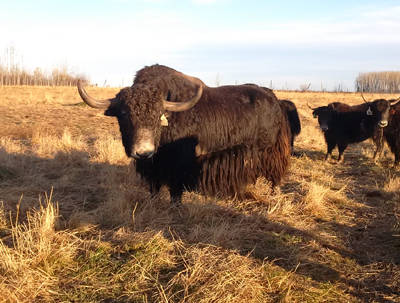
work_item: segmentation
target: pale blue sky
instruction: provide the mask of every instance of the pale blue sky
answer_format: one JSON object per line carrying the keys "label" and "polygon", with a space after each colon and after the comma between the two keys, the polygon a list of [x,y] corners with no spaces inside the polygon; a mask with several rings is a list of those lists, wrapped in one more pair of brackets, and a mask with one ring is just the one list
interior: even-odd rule
{"label": "pale blue sky", "polygon": [[311,83],[311,89],[333,89],[340,86],[350,90],[354,90],[354,81],[359,72],[393,70],[400,70],[400,1],[386,0],[375,1],[365,0],[308,1],[196,0],[179,1],[165,0],[139,0],[57,1],[44,0],[28,1],[20,0],[8,1],[0,0],[0,57],[4,63],[4,51],[11,46],[16,49],[18,58],[26,69],[40,67],[46,70],[65,65],[76,73],[84,73],[93,81],[102,85],[105,81],[114,86],[127,86],[131,84],[135,72],[146,65],[157,63],[166,65],[188,74],[199,77],[210,86],[251,82],[279,89],[298,89],[302,84]]}

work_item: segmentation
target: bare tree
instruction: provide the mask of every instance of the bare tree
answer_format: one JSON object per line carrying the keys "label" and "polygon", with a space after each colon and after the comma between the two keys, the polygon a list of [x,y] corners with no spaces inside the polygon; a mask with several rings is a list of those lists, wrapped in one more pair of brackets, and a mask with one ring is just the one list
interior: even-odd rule
{"label": "bare tree", "polygon": [[63,66],[59,68],[54,68],[50,75],[40,69],[41,68],[36,68],[33,72],[29,72],[22,67],[22,57],[18,60],[17,52],[14,47],[10,47],[5,50],[3,58],[0,58],[0,86],[11,85],[24,85],[53,86],[75,86],[79,78],[83,79],[87,82],[86,76],[82,75],[75,75],[68,70],[67,66]]}
{"label": "bare tree", "polygon": [[311,86],[311,83],[307,83],[309,84],[301,84],[300,87],[299,86],[301,92],[305,92],[309,90]]}
{"label": "bare tree", "polygon": [[355,88],[358,93],[362,91],[367,92],[392,93],[400,93],[400,71],[385,71],[383,72],[376,72],[360,73],[355,81]]}

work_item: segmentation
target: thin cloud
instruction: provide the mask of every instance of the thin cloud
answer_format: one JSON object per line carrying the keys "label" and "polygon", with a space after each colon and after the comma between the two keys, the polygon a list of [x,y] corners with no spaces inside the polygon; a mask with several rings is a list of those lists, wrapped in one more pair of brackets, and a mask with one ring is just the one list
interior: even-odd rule
{"label": "thin cloud", "polygon": [[224,0],[220,1],[222,0],[192,0],[192,3],[196,4],[205,5],[214,4],[218,2],[222,2]]}

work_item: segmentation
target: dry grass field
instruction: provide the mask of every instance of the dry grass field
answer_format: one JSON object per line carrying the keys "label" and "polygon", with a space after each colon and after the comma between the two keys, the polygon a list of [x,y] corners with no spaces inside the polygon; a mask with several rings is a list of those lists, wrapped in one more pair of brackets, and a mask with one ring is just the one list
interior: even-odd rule
{"label": "dry grass field", "polygon": [[[350,146],[346,151],[344,163],[324,162],[325,142],[307,105],[316,106],[338,101],[354,104],[363,102],[360,96],[352,93],[276,92],[279,98],[292,100],[297,105],[302,123],[302,132],[295,142],[296,157],[292,157],[290,170],[279,188],[272,192],[265,180],[260,179],[255,186],[249,186],[245,201],[215,199],[185,192],[181,211],[170,207],[168,193],[165,189],[153,200],[124,153],[116,120],[82,104],[75,88],[45,87],[0,87],[0,302],[247,302],[400,302],[400,171],[392,168],[393,156],[388,150],[376,164],[371,160],[375,146],[369,141]],[[88,93],[98,97],[112,97],[119,89],[88,88]],[[394,96],[365,94],[368,99]]]}

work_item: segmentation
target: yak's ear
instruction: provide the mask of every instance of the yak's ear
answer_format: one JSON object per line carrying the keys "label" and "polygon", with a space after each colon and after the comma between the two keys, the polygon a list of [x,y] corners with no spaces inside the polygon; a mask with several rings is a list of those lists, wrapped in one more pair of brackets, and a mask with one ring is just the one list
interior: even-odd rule
{"label": "yak's ear", "polygon": [[104,115],[109,116],[117,116],[119,111],[119,107],[117,106],[110,106],[104,113]]}

